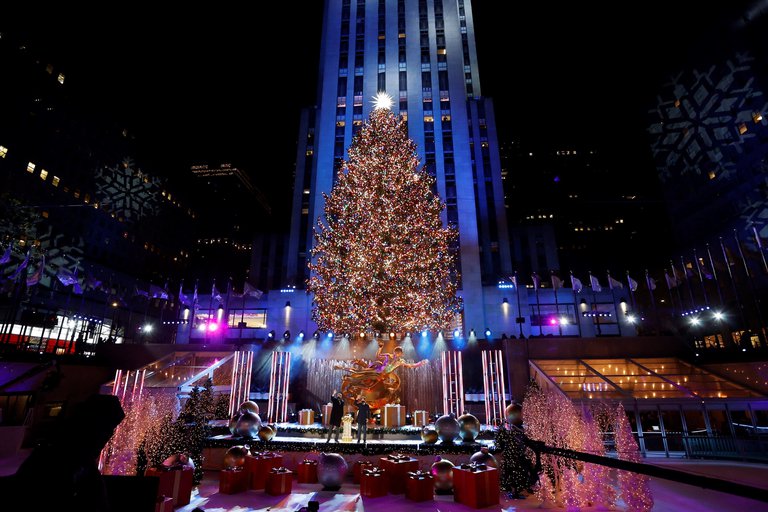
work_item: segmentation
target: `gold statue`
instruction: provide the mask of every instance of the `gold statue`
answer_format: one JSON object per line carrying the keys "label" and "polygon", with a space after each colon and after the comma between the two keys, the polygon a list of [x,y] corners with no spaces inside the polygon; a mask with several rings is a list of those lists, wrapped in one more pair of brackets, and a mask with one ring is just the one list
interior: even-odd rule
{"label": "gold statue", "polygon": [[391,354],[382,352],[384,344],[379,342],[375,360],[370,362],[360,359],[353,359],[351,367],[337,366],[336,368],[350,373],[342,377],[341,391],[346,400],[358,400],[362,395],[370,405],[371,409],[378,409],[389,403],[394,403],[399,400],[397,396],[400,386],[400,377],[393,372],[400,367],[412,368],[422,366],[428,363],[427,358],[417,363],[407,363],[402,358],[403,351],[402,347],[396,347]]}

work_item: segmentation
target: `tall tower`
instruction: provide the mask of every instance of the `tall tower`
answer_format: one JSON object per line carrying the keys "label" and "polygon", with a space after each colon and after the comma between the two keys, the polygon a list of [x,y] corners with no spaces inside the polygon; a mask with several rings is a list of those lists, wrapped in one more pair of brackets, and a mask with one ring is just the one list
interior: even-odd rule
{"label": "tall tower", "polygon": [[510,254],[494,114],[491,100],[481,95],[470,0],[326,0],[321,50],[318,106],[303,113],[300,128],[288,264],[289,283],[302,287],[308,275],[307,262],[312,244],[312,227],[323,212],[324,194],[332,189],[335,177],[352,139],[373,107],[371,100],[380,91],[387,91],[394,99],[393,110],[407,119],[410,137],[416,142],[421,161],[436,178],[436,191],[446,202],[445,222],[457,225],[460,239],[455,247],[461,278],[459,295],[465,300],[464,325],[480,331],[486,324],[483,308],[483,284],[494,284],[510,273]]}

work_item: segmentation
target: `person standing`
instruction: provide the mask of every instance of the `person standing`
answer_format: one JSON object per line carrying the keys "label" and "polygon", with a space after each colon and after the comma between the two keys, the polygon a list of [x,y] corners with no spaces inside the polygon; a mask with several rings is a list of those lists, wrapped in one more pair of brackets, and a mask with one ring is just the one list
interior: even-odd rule
{"label": "person standing", "polygon": [[331,436],[335,428],[335,442],[339,443],[339,434],[343,412],[344,401],[343,400],[342,394],[334,390],[331,398],[332,408],[329,422],[328,438],[327,436],[326,444],[330,442]]}
{"label": "person standing", "polygon": [[370,413],[370,407],[363,396],[360,395],[355,403],[358,410],[357,413],[357,423],[358,427],[357,432],[357,443],[360,443],[361,432],[363,436],[363,443],[367,443],[367,425]]}

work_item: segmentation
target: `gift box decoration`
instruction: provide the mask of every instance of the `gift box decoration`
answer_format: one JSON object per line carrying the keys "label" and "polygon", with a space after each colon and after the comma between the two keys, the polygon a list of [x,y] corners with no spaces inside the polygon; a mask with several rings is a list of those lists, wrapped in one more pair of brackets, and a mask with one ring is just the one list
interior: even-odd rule
{"label": "gift box decoration", "polygon": [[422,427],[428,425],[428,416],[426,411],[418,410],[413,412],[413,426]]}
{"label": "gift box decoration", "polygon": [[387,427],[396,427],[404,425],[405,415],[405,407],[400,405],[386,404],[383,410],[382,421],[382,426]]}
{"label": "gift box decoration", "polygon": [[297,469],[297,479],[299,483],[318,483],[318,462],[315,460],[305,459],[298,464]]}
{"label": "gift box decoration", "polygon": [[330,423],[330,419],[332,411],[332,404],[326,404],[322,406],[322,425],[327,427]]}
{"label": "gift box decoration", "polygon": [[158,466],[145,469],[145,476],[154,476],[159,477],[158,496],[164,496],[173,498],[173,507],[179,507],[190,503],[193,483],[193,476],[194,470],[192,466]]}
{"label": "gift box decoration", "polygon": [[314,422],[314,411],[310,409],[304,409],[299,411],[299,425],[312,425]]}
{"label": "gift box decoration", "polygon": [[173,503],[173,499],[169,497],[163,496],[159,496],[156,501],[155,512],[174,512]]}
{"label": "gift box decoration", "polygon": [[453,469],[454,501],[475,508],[480,508],[499,504],[500,487],[499,482],[499,473],[497,469],[483,464],[470,463],[461,465]]}
{"label": "gift box decoration", "polygon": [[406,487],[405,495],[407,499],[414,501],[427,501],[433,499],[434,489],[434,479],[430,472],[420,471],[407,472]]}
{"label": "gift box decoration", "polygon": [[392,455],[380,459],[380,465],[388,474],[389,493],[394,494],[403,494],[405,491],[407,473],[419,470],[419,463],[417,459],[402,455]]}
{"label": "gift box decoration", "polygon": [[292,489],[293,472],[284,467],[277,467],[270,470],[267,477],[266,486],[266,493],[272,495],[290,494]]}
{"label": "gift box decoration", "polygon": [[387,494],[388,482],[388,476],[385,470],[375,467],[362,469],[360,477],[360,493],[362,497],[374,498],[383,496]]}
{"label": "gift box decoration", "polygon": [[266,484],[267,476],[270,470],[274,468],[283,466],[283,456],[279,454],[271,452],[257,452],[252,455],[245,458],[245,470],[248,474],[249,489],[264,489]]}
{"label": "gift box decoration", "polygon": [[359,484],[360,482],[361,471],[365,469],[369,469],[374,468],[374,464],[367,460],[357,460],[353,465],[352,471],[353,473],[353,483]]}
{"label": "gift box decoration", "polygon": [[243,468],[239,468],[235,469],[225,469],[220,472],[219,493],[224,494],[234,494],[246,491],[248,488],[248,474]]}

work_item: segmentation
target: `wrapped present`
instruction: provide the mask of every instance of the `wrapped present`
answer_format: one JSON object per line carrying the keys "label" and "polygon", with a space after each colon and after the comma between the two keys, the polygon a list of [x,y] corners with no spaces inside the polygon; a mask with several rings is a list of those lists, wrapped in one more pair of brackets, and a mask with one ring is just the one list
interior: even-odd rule
{"label": "wrapped present", "polygon": [[372,467],[372,468],[361,469],[360,482],[360,493],[362,497],[374,498],[386,495],[388,486],[386,471],[380,468]]}
{"label": "wrapped present", "polygon": [[430,472],[420,471],[407,472],[406,487],[405,495],[407,499],[414,501],[427,501],[433,499],[434,489],[434,479]]}
{"label": "wrapped present", "polygon": [[402,455],[391,455],[380,459],[380,465],[382,469],[386,470],[388,477],[388,486],[390,494],[403,494],[405,491],[407,473],[419,470],[419,463],[417,459]]}
{"label": "wrapped present", "polygon": [[277,467],[271,469],[268,474],[266,484],[266,493],[272,495],[290,494],[292,489],[293,472],[284,467]]}
{"label": "wrapped present", "polygon": [[353,465],[352,472],[353,470],[353,482],[358,485],[360,482],[361,471],[364,469],[370,469],[374,467],[373,463],[369,461],[365,460],[357,460]]}
{"label": "wrapped present", "polygon": [[156,501],[155,512],[173,512],[174,510],[173,503],[173,499],[169,497],[163,496],[159,496]]}
{"label": "wrapped present", "polygon": [[382,421],[382,426],[387,427],[398,427],[405,424],[405,407],[400,405],[386,404],[383,410]]}
{"label": "wrapped present", "polygon": [[248,475],[249,489],[264,489],[266,484],[267,476],[270,470],[274,468],[283,466],[283,456],[279,454],[270,452],[257,452],[249,456],[246,456],[244,468]]}
{"label": "wrapped present", "polygon": [[318,475],[317,471],[318,467],[318,462],[314,460],[305,459],[298,464],[297,469],[297,479],[299,483],[318,483]]}
{"label": "wrapped present", "polygon": [[429,417],[426,411],[418,410],[413,412],[413,426],[422,427],[427,425]]}
{"label": "wrapped present", "polygon": [[454,501],[475,508],[480,508],[499,504],[500,487],[499,480],[499,473],[497,469],[483,464],[470,463],[461,465],[453,469]]}
{"label": "wrapped present", "polygon": [[248,474],[243,468],[239,468],[235,469],[225,469],[220,472],[219,493],[224,494],[234,494],[244,492],[248,489]]}
{"label": "wrapped present", "polygon": [[159,478],[158,496],[166,496],[172,498],[174,508],[189,504],[191,499],[191,495],[193,483],[193,476],[194,470],[192,466],[156,466],[146,469],[145,476],[154,476]]}
{"label": "wrapped present", "polygon": [[314,411],[310,409],[304,409],[299,411],[299,425],[312,425],[314,422]]}
{"label": "wrapped present", "polygon": [[332,404],[329,403],[322,406],[322,424],[323,426],[327,426],[330,424],[330,420],[332,411]]}

